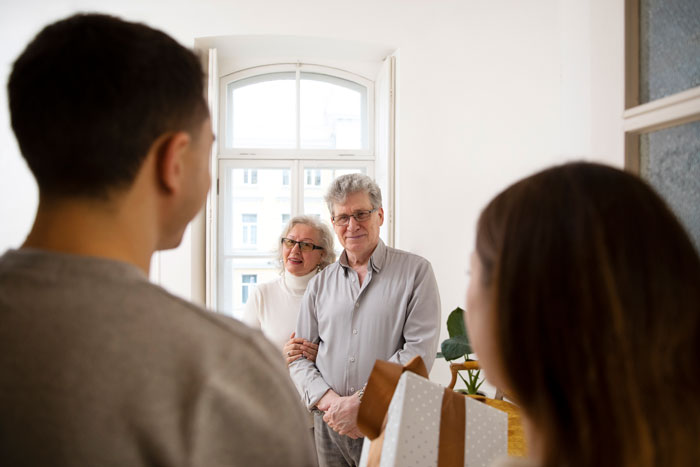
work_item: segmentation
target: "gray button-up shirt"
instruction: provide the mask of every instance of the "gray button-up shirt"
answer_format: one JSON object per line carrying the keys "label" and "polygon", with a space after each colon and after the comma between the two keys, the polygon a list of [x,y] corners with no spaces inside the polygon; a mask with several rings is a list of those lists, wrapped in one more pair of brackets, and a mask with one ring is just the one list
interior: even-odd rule
{"label": "gray button-up shirt", "polygon": [[291,376],[308,408],[312,409],[329,388],[343,397],[358,391],[367,381],[376,359],[405,364],[414,356],[421,355],[429,371],[435,359],[439,337],[440,303],[437,284],[430,263],[425,259],[414,254],[388,247],[380,240],[369,261],[367,275],[361,287],[358,275],[348,264],[346,252],[342,254],[339,261],[329,266],[311,280],[304,295],[296,328],[296,336],[319,344],[316,362],[301,358],[290,364]]}

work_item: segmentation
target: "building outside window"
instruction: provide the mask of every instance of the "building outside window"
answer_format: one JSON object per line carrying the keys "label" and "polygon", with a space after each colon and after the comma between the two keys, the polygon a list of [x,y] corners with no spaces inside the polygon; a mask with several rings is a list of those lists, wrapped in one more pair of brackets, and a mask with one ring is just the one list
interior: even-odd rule
{"label": "building outside window", "polygon": [[252,246],[256,245],[257,241],[257,214],[242,214],[242,239],[244,245],[248,245]]}
{"label": "building outside window", "polygon": [[242,283],[241,290],[241,300],[243,306],[247,303],[250,294],[255,286],[257,282],[257,275],[253,274],[243,274],[241,279]]}
{"label": "building outside window", "polygon": [[321,170],[311,170],[307,169],[306,172],[305,182],[307,186],[321,186]]}
{"label": "building outside window", "polygon": [[246,184],[255,185],[258,183],[257,176],[257,170],[253,169],[247,169],[243,171],[243,183]]}

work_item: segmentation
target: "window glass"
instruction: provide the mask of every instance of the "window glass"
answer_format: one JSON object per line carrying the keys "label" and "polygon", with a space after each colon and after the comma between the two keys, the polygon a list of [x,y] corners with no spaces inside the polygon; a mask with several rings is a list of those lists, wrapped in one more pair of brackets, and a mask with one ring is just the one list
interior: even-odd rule
{"label": "window glass", "polygon": [[242,227],[242,245],[246,247],[255,247],[257,243],[257,214],[243,214],[241,223]]}
{"label": "window glass", "polygon": [[301,73],[300,88],[300,126],[301,148],[308,149],[361,149],[366,147],[366,131],[364,127],[366,123],[366,88],[354,82],[327,75],[312,73]]}
{"label": "window glass", "polygon": [[[280,183],[284,172],[289,173],[290,169],[281,167],[263,167],[251,168],[225,167],[222,172],[223,188],[220,197],[223,227],[219,244],[224,246],[220,253],[220,289],[218,306],[223,312],[238,318],[248,297],[243,294],[250,293],[252,285],[274,279],[278,272],[276,261],[278,241],[281,230],[280,220],[290,216],[292,209],[290,186]],[[256,184],[246,183],[246,173],[250,183],[254,173]]]}
{"label": "window glass", "polygon": [[219,302],[218,307],[221,312],[239,319],[242,317],[244,307],[254,288],[258,284],[274,280],[280,276],[275,256],[239,256],[224,258],[220,272],[221,276]]}
{"label": "window glass", "polygon": [[247,303],[250,293],[257,282],[257,274],[242,274],[242,286],[241,301],[243,306]]}
{"label": "window glass", "polygon": [[[282,214],[291,214],[291,199],[290,186],[281,184],[284,172],[290,170],[283,168],[227,168],[224,180],[226,185],[220,201],[223,205],[226,213],[224,221],[225,226],[223,242],[225,255],[254,252],[261,254],[269,254],[276,250],[276,241],[280,228],[279,219]],[[254,173],[256,184],[246,183],[246,173],[250,180]]]}
{"label": "window glass", "polygon": [[640,94],[639,99],[641,104],[695,87],[700,85],[700,3],[696,0],[640,0]]}
{"label": "window glass", "polygon": [[317,169],[315,170],[309,169],[305,169],[305,184],[308,186],[320,186],[321,182],[321,171]]}
{"label": "window glass", "polygon": [[700,120],[686,124],[640,135],[640,173],[659,193],[665,200],[683,224],[695,243],[696,249],[700,251]]}
{"label": "window glass", "polygon": [[227,131],[226,146],[230,148],[296,148],[296,75],[292,72],[266,74],[236,81],[229,84],[227,89],[229,120]]}

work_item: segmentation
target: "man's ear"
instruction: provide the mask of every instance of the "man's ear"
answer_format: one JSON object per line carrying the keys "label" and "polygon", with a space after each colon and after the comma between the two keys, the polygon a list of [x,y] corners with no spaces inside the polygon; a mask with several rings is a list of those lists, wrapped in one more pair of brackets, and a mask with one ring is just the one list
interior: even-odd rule
{"label": "man's ear", "polygon": [[168,193],[174,193],[180,191],[185,174],[185,165],[184,156],[191,142],[191,136],[187,133],[181,131],[164,135],[154,143],[154,148],[156,156],[156,175],[160,188]]}

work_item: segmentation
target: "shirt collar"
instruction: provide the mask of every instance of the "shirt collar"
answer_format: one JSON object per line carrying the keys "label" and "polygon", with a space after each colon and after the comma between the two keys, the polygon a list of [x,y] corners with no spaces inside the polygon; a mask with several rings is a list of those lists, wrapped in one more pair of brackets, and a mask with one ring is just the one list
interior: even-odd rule
{"label": "shirt collar", "polygon": [[[369,265],[375,272],[379,272],[383,266],[386,258],[387,252],[387,248],[381,238],[380,238],[377,245],[374,250],[371,256],[369,261]],[[344,250],[341,255],[339,261],[340,265],[345,269],[350,267],[348,262],[347,255],[346,251]]]}

